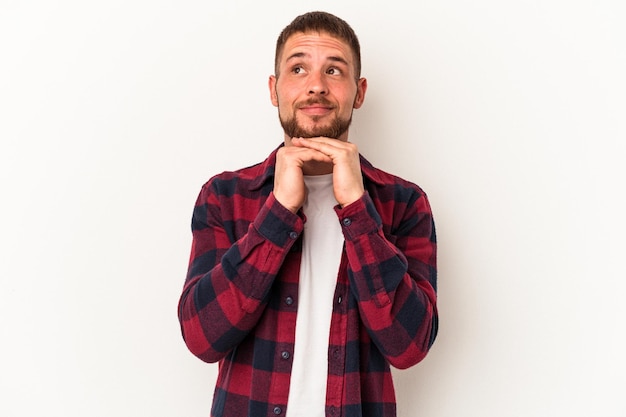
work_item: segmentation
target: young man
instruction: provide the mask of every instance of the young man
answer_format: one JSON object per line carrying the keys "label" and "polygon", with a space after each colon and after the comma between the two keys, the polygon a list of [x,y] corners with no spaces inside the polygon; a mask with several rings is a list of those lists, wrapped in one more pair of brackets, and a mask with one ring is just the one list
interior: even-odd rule
{"label": "young man", "polygon": [[362,106],[368,83],[360,75],[360,49],[358,39],[347,23],[329,13],[313,12],[298,17],[278,36],[274,75],[269,78],[270,95],[284,130],[284,142],[261,164],[215,176],[203,186],[195,206],[192,223],[193,241],[188,273],[178,309],[183,336],[188,348],[203,361],[220,363],[211,416],[215,417],[272,416],[303,417],[333,416],[393,417],[397,413],[390,367],[407,368],[424,359],[437,334],[436,285],[436,248],[434,224],[427,196],[418,186],[373,167],[347,139],[353,110]]}

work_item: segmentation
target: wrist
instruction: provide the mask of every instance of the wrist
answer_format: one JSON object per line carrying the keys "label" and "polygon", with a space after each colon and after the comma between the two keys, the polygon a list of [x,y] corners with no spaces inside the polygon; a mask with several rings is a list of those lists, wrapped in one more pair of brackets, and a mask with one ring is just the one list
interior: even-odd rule
{"label": "wrist", "polygon": [[342,200],[344,201],[338,201],[339,205],[342,209],[350,205],[359,200],[363,197],[364,193],[364,191],[359,192],[361,193],[356,193],[348,198],[344,199]]}
{"label": "wrist", "polygon": [[274,197],[277,203],[283,207],[284,208],[295,214],[297,213],[300,208],[300,205],[295,204],[291,203],[288,199],[283,198],[279,193],[274,192]]}

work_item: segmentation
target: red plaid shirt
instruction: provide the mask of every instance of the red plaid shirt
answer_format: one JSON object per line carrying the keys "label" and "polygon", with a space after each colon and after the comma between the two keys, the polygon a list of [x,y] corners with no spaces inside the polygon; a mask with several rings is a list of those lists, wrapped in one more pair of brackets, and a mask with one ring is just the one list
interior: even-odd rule
{"label": "red plaid shirt", "polygon": [[[193,240],[188,273],[179,305],[179,316],[184,340],[191,352],[206,362],[220,362],[211,415],[215,417],[272,417],[285,416],[294,348],[303,223],[307,220],[304,213],[294,214],[279,204],[272,194],[276,150],[264,162],[235,172],[225,172],[211,179],[203,186],[196,203],[192,221]],[[334,208],[346,239],[335,290],[329,340],[326,415],[348,417],[391,417],[397,414],[390,366],[407,369],[425,357],[437,334],[436,283],[436,244],[434,224],[427,196],[418,186],[377,169],[361,156],[361,165],[366,192],[361,199],[343,208]]]}

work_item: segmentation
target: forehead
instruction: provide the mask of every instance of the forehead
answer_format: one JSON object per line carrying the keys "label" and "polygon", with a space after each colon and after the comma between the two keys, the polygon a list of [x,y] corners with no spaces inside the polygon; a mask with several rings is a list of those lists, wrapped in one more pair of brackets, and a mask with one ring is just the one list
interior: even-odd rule
{"label": "forehead", "polygon": [[285,43],[281,55],[280,61],[284,62],[295,54],[314,55],[327,55],[327,57],[334,56],[341,58],[347,62],[352,63],[353,59],[351,48],[348,43],[339,38],[323,32],[307,32],[305,33],[299,32],[290,36]]}

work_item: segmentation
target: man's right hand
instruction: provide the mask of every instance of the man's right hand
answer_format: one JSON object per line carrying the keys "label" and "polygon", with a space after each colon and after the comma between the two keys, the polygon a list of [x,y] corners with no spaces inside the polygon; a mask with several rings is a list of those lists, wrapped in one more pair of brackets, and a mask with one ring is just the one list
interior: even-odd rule
{"label": "man's right hand", "polygon": [[332,160],[326,155],[319,151],[309,148],[294,146],[284,146],[278,150],[276,158],[276,163],[274,185],[274,195],[277,201],[290,211],[296,213],[304,203],[306,196],[306,190],[304,182],[304,177],[306,166],[318,162],[322,165],[331,164],[327,173],[332,172]]}

